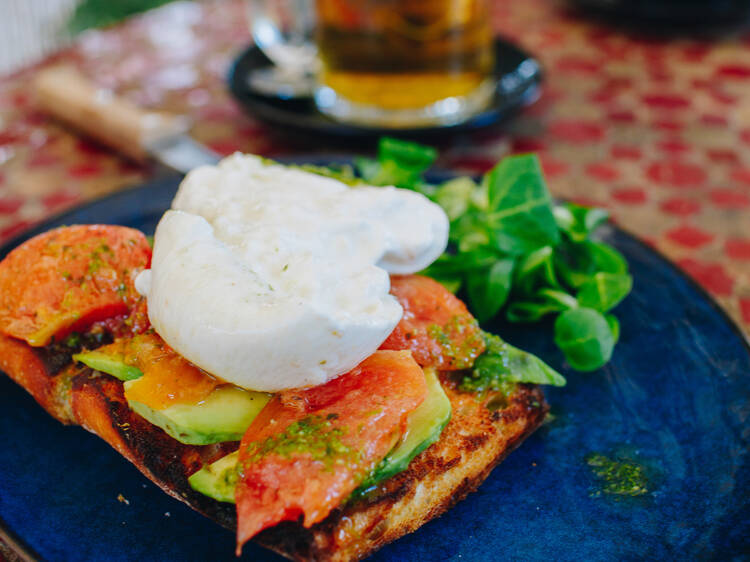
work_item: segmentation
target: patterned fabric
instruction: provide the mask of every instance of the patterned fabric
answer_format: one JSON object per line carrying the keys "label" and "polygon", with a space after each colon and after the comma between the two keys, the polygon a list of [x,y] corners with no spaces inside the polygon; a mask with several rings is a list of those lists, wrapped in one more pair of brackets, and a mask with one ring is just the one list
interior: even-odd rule
{"label": "patterned fabric", "polygon": [[[538,151],[554,195],[609,208],[617,222],[675,261],[707,289],[746,331],[750,330],[750,33],[730,35],[714,41],[690,39],[662,40],[624,33],[574,15],[556,0],[509,0],[494,3],[493,16],[497,31],[513,38],[540,58],[548,72],[542,99],[502,131],[486,131],[441,144],[441,166],[472,173],[484,172],[506,153]],[[268,127],[244,115],[226,93],[224,81],[231,59],[250,42],[242,0],[216,0],[200,3],[177,2],[108,30],[85,33],[74,45],[42,63],[72,62],[95,81],[144,106],[188,114],[196,120],[193,136],[225,155],[237,150],[267,155],[321,151],[320,142],[279,137]],[[53,124],[35,110],[28,86],[34,67],[0,79],[0,241],[65,208],[152,176],[158,169],[132,163]]]}

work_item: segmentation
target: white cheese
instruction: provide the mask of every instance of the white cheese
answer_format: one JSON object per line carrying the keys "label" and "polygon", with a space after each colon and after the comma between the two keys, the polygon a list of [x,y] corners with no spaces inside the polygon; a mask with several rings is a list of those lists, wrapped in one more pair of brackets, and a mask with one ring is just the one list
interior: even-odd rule
{"label": "white cheese", "polygon": [[135,287],[148,298],[149,317],[154,328],[171,347],[195,364],[222,379],[248,389],[273,392],[296,387],[321,384],[352,369],[379,347],[401,318],[402,308],[389,292],[389,273],[412,273],[425,268],[443,252],[447,243],[448,220],[441,208],[415,192],[389,187],[350,187],[336,180],[266,162],[257,157],[237,154],[214,166],[203,166],[189,173],[156,230],[152,268],[138,276]]}

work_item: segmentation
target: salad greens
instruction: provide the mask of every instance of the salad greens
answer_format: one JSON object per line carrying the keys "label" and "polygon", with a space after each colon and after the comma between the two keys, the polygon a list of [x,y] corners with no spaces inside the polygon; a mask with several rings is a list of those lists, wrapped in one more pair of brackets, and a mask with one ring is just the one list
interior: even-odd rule
{"label": "salad greens", "polygon": [[[582,371],[595,370],[608,362],[619,335],[619,321],[609,311],[625,298],[632,288],[632,280],[624,257],[611,246],[591,238],[597,229],[608,220],[608,211],[568,203],[554,204],[548,191],[538,158],[531,154],[505,157],[477,183],[469,177],[459,177],[435,186],[425,182],[422,176],[437,158],[435,149],[410,142],[386,138],[380,140],[377,159],[360,158],[355,161],[357,172],[365,182],[374,185],[394,185],[423,193],[443,208],[451,221],[448,251],[422,273],[437,279],[453,292],[463,291],[472,312],[482,323],[502,313],[509,322],[536,322],[549,315],[558,315],[554,325],[554,340],[571,366]],[[505,345],[504,361],[519,360],[514,347],[492,341],[496,350]],[[480,360],[474,371],[476,381],[483,380]],[[337,169],[336,173],[352,182],[351,174]],[[538,372],[546,375],[550,382],[555,378],[539,366]],[[490,361],[490,354],[482,361]]]}
{"label": "salad greens", "polygon": [[466,391],[478,391],[503,389],[504,384],[518,382],[559,386],[564,386],[566,382],[563,376],[558,373],[537,357],[505,342],[498,336],[483,332],[486,345],[486,351],[478,357],[470,373],[464,377],[460,385],[460,389]]}
{"label": "salad greens", "polygon": [[555,322],[555,343],[562,350],[571,366],[576,369],[586,371],[592,365],[602,365],[609,361],[615,344],[615,335],[606,318],[599,312],[591,308],[580,307],[567,310],[558,316]]}
{"label": "salad greens", "polygon": [[68,29],[73,33],[78,33],[89,28],[102,27],[116,23],[128,17],[165,4],[172,0],[84,0],[78,3],[73,14],[68,23]]}

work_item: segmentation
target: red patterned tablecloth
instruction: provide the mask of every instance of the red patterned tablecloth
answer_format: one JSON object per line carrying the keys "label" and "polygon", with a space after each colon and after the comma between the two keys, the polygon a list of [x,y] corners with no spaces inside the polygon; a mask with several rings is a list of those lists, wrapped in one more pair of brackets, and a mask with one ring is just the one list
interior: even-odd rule
{"label": "red patterned tablecloth", "polygon": [[[444,145],[440,165],[470,172],[486,171],[505,153],[527,151],[539,152],[554,195],[609,208],[618,223],[643,238],[685,269],[714,296],[746,332],[750,332],[750,33],[737,33],[714,40],[679,39],[661,40],[633,35],[572,15],[557,0],[510,0],[494,3],[494,21],[499,32],[509,35],[540,58],[548,71],[543,99],[502,131],[482,132]],[[321,150],[321,145],[281,140],[266,126],[243,115],[225,91],[224,79],[231,60],[249,41],[242,0],[216,0],[199,3],[179,2],[110,29],[84,34],[75,45],[41,63],[73,62],[100,85],[108,86],[143,106],[190,114],[195,120],[194,136],[223,154],[238,150],[266,155]],[[0,242],[9,238],[35,222],[72,205],[148,178],[155,169],[132,163],[57,126],[35,110],[28,86],[35,67],[0,79]]]}

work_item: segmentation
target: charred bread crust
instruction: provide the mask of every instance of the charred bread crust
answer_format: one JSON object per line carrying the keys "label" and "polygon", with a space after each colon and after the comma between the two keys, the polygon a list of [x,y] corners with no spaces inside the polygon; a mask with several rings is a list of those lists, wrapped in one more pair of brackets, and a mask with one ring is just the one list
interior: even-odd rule
{"label": "charred bread crust", "polygon": [[70,367],[70,357],[64,358],[60,356],[52,357],[44,350],[33,348],[22,341],[0,334],[0,371],[4,372],[19,385],[26,389],[43,408],[55,418],[65,424],[72,424],[76,423],[72,413],[70,395],[73,373]]}
{"label": "charred bread crust", "polygon": [[[308,529],[297,523],[283,523],[261,533],[255,540],[262,545],[290,559],[301,561],[336,561],[359,560],[443,513],[478,487],[496,465],[541,424],[548,410],[541,388],[531,385],[521,385],[508,397],[498,393],[477,394],[460,392],[452,375],[441,373],[441,381],[452,405],[453,415],[438,441],[413,460],[405,471],[391,478],[365,497],[337,509],[322,522]],[[215,501],[191,489],[187,478],[204,464],[212,462],[237,448],[237,443],[202,446],[181,444],[130,410],[124,397],[122,383],[111,376],[70,365],[55,372],[54,364],[24,342],[0,336],[0,368],[25,389],[52,415],[64,423],[76,423],[104,439],[164,491],[225,527],[234,530],[236,526],[235,505]]]}

